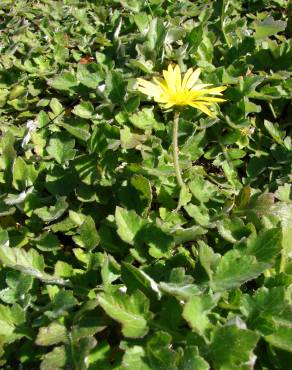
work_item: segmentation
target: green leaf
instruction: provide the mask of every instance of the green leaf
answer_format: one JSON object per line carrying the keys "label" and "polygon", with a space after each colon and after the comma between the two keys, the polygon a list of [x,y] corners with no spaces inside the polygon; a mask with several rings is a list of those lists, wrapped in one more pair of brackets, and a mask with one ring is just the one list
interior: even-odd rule
{"label": "green leaf", "polygon": [[292,185],[287,183],[282,186],[279,186],[276,192],[275,193],[276,198],[284,202],[291,203],[292,203]]}
{"label": "green leaf", "polygon": [[52,79],[48,82],[50,86],[52,86],[54,89],[59,90],[69,91],[72,87],[76,87],[78,84],[78,82],[75,75],[69,72],[65,72],[61,74]]}
{"label": "green leaf", "polygon": [[136,127],[143,130],[156,129],[163,129],[165,125],[158,123],[154,116],[153,109],[154,108],[145,108],[135,114],[130,115],[129,118],[130,122]]}
{"label": "green leaf", "polygon": [[241,189],[242,185],[238,178],[238,175],[236,170],[232,164],[226,160],[227,161],[223,161],[221,165],[225,175],[228,181],[232,186],[233,188],[237,190],[237,191]]}
{"label": "green leaf", "polygon": [[91,134],[86,129],[79,127],[70,125],[66,123],[61,123],[60,125],[67,131],[72,135],[77,138],[83,141],[88,141],[91,136]]}
{"label": "green leaf", "polygon": [[134,97],[130,97],[125,103],[125,109],[127,113],[131,113],[135,111],[136,111],[140,104],[140,97],[138,96],[132,96]]}
{"label": "green leaf", "polygon": [[276,347],[286,351],[292,352],[292,346],[291,348],[292,342],[292,311],[291,307],[287,307],[287,309],[283,313],[272,316],[273,333],[265,336],[265,340],[269,343]]}
{"label": "green leaf", "polygon": [[149,21],[149,15],[145,12],[139,12],[138,14],[134,14],[133,17],[133,19],[138,28],[140,32],[143,32],[146,26],[148,25]]}
{"label": "green leaf", "polygon": [[99,243],[99,236],[96,229],[95,223],[91,216],[86,216],[84,220],[78,229],[79,235],[74,236],[74,240],[77,244],[83,248],[84,248],[89,251],[95,248]]}
{"label": "green leaf", "polygon": [[256,257],[258,261],[265,262],[269,262],[276,258],[281,251],[282,247],[282,232],[281,228],[273,228],[268,230],[264,230],[257,235],[253,233],[247,240],[246,247],[243,247],[243,251],[247,254],[252,255]]}
{"label": "green leaf", "polygon": [[17,327],[18,327],[25,322],[25,314],[23,310],[19,305],[16,304],[11,307],[10,306],[0,305],[0,335],[2,339],[1,341],[8,343],[13,341],[23,336],[23,334],[17,332]]}
{"label": "green leaf", "polygon": [[280,32],[286,29],[287,22],[279,20],[275,22],[274,17],[270,16],[263,20],[264,21],[259,21],[255,22],[254,26],[255,28],[255,33],[254,35],[255,39],[259,39],[260,40],[275,35]]}
{"label": "green leaf", "polygon": [[127,85],[123,78],[123,76],[119,73],[115,71],[111,71],[107,76],[106,81],[106,90],[109,98],[113,103],[117,103],[121,104],[121,102],[123,102],[126,91],[126,85]]}
{"label": "green leaf", "polygon": [[75,364],[76,368],[82,369],[83,368],[87,367],[88,363],[87,362],[87,358],[90,353],[95,347],[97,343],[96,339],[94,337],[90,336],[90,337],[81,338],[78,342],[71,345],[72,357],[72,362]]}
{"label": "green leaf", "polygon": [[[71,265],[67,263],[62,261],[58,261],[55,265],[54,270],[54,275],[62,277],[70,277],[74,275],[74,271],[72,265]],[[75,253],[75,250],[74,251]]]}
{"label": "green leaf", "polygon": [[193,369],[200,370],[209,370],[210,368],[209,364],[204,360],[204,358],[199,355],[199,352],[197,347],[193,346],[188,346],[183,349],[183,355],[179,362],[178,369],[183,370],[195,370]]}
{"label": "green leaf", "polygon": [[191,201],[192,195],[189,190],[188,187],[184,186],[180,189],[179,200],[178,209],[182,208],[181,207],[186,205]]}
{"label": "green leaf", "polygon": [[106,253],[104,256],[104,260],[101,269],[101,275],[105,291],[108,286],[111,290],[111,283],[118,279],[120,276],[120,266],[112,256],[108,256]]}
{"label": "green leaf", "polygon": [[280,253],[282,246],[282,233],[280,228],[262,231],[259,235],[253,234],[248,238],[246,244],[241,245],[240,250],[232,250],[226,253],[221,259],[217,267],[213,282],[213,288],[219,291],[234,288],[239,286],[245,282],[255,278],[266,269],[272,265],[276,256]]}
{"label": "green leaf", "polygon": [[42,346],[50,346],[54,344],[62,343],[66,343],[68,340],[67,335],[67,331],[64,325],[62,325],[56,322],[52,322],[49,326],[40,328],[36,339],[36,344]]}
{"label": "green leaf", "polygon": [[206,229],[203,228],[197,225],[195,225],[188,228],[177,228],[173,230],[172,235],[174,239],[175,245],[178,245],[182,243],[186,243],[187,242],[196,240],[198,237],[207,233]]}
{"label": "green leaf", "polygon": [[84,154],[75,159],[74,164],[74,166],[79,177],[82,182],[88,185],[95,185],[97,181],[98,177],[97,169],[96,164],[96,155],[94,154],[90,155],[86,155]]}
{"label": "green leaf", "polygon": [[55,116],[60,115],[62,113],[64,109],[62,105],[58,99],[54,98],[52,98],[50,102],[50,107],[52,110]]}
{"label": "green leaf", "polygon": [[74,148],[75,144],[75,140],[71,137],[69,136],[65,133],[60,133],[54,137],[50,139],[49,144],[46,149],[49,154],[60,164],[62,164],[75,158],[76,151]]}
{"label": "green leaf", "polygon": [[204,153],[204,148],[207,142],[205,129],[199,132],[194,132],[186,141],[182,146],[180,149],[180,152],[189,156],[190,159],[194,161],[200,158]]}
{"label": "green leaf", "polygon": [[152,223],[150,224],[146,224],[137,236],[137,242],[143,243],[143,242],[147,244],[150,248],[149,249],[149,254],[155,258],[160,258],[169,256],[169,252],[174,246],[174,240],[172,236],[167,233],[158,226]]}
{"label": "green leaf", "polygon": [[62,216],[67,209],[68,208],[68,204],[66,201],[66,197],[60,197],[54,206],[46,207],[39,208],[34,211],[36,215],[46,222],[51,222],[56,220]]}
{"label": "green leaf", "polygon": [[240,286],[244,283],[257,277],[270,266],[268,263],[258,262],[254,256],[250,255],[242,255],[239,251],[235,250],[231,250],[224,255],[221,259],[217,266],[215,274],[213,276],[212,288],[216,291],[222,291],[235,288]]}
{"label": "green leaf", "polygon": [[169,282],[160,282],[159,285],[160,290],[165,293],[175,297],[180,300],[189,300],[193,296],[202,294],[199,287],[193,283],[193,279],[191,276],[185,275],[185,270],[182,268],[174,268],[171,272]]}
{"label": "green leaf", "polygon": [[25,87],[21,85],[17,85],[13,87],[9,94],[9,100],[11,100],[15,99],[24,94],[25,90]]}
{"label": "green leaf", "polygon": [[0,230],[0,246],[4,246],[9,247],[9,235],[7,231],[8,230]]}
{"label": "green leaf", "polygon": [[38,171],[35,169],[33,164],[30,165],[25,162],[22,157],[17,157],[14,162],[13,167],[13,186],[18,190],[23,190],[33,185],[38,175]]}
{"label": "green leaf", "polygon": [[246,369],[249,367],[246,367],[248,363],[253,363],[255,358],[253,352],[258,340],[258,335],[250,330],[238,328],[237,326],[226,326],[216,329],[210,347],[210,351],[209,353],[213,363],[214,370],[231,369]]}
{"label": "green leaf", "polygon": [[158,51],[161,46],[162,46],[165,39],[166,34],[166,30],[163,23],[161,19],[157,18],[155,18],[150,22],[149,27],[149,29],[147,35],[147,40],[146,45],[152,50],[156,50]]}
{"label": "green leaf", "polygon": [[25,97],[22,97],[8,101],[8,104],[12,106],[15,110],[20,112],[23,111],[27,110],[28,106],[27,99]]}
{"label": "green leaf", "polygon": [[135,211],[129,211],[120,207],[117,207],[115,213],[115,218],[117,225],[117,231],[122,240],[129,244],[134,245],[134,240],[138,233],[142,228],[145,224],[145,222],[142,218],[137,215]]}
{"label": "green leaf", "polygon": [[129,127],[125,127],[125,128],[120,130],[120,139],[122,148],[126,149],[130,149],[135,148],[143,142],[145,141],[145,137],[146,136],[133,133],[131,131]]}
{"label": "green leaf", "polygon": [[91,352],[86,358],[86,362],[89,366],[88,369],[93,370],[97,366],[104,366],[105,368],[110,366],[110,359],[109,361],[110,353],[110,348],[109,344],[105,341],[101,341]]}
{"label": "green leaf", "polygon": [[171,337],[168,333],[160,331],[156,331],[154,335],[150,339],[147,344],[147,356],[149,360],[150,367],[151,369],[170,370],[177,370],[177,364],[179,359],[179,355],[172,349],[170,345],[171,341]]}
{"label": "green leaf", "polygon": [[2,245],[0,251],[0,258],[2,262],[3,263],[9,266],[17,265],[24,266],[29,266],[37,268],[35,269],[43,270],[44,268],[44,261],[42,256],[37,253],[38,252],[33,249],[28,250],[30,251],[26,251],[22,249],[15,248],[11,248],[6,245]]}
{"label": "green leaf", "polygon": [[204,203],[208,202],[210,198],[214,195],[217,189],[215,185],[212,184],[208,181],[199,176],[196,176],[195,179],[188,183],[188,185],[193,195],[194,195],[196,199],[203,203]]}
{"label": "green leaf", "polygon": [[240,83],[240,88],[242,96],[248,96],[254,92],[257,86],[263,82],[263,77],[255,75],[251,75],[249,76],[245,76],[245,77]]}
{"label": "green leaf", "polygon": [[200,294],[201,292],[198,286],[194,284],[175,283],[171,283],[159,282],[159,287],[162,292],[175,297],[182,300],[187,300],[193,296],[194,295]]}
{"label": "green leaf", "polygon": [[25,275],[18,271],[9,271],[5,279],[7,284],[8,288],[2,289],[0,292],[0,298],[6,303],[12,304],[18,302],[25,302],[28,297],[28,292],[32,289],[33,279],[30,275]]}
{"label": "green leaf", "polygon": [[99,65],[94,63],[90,63],[92,64],[78,64],[77,68],[77,72],[76,76],[78,81],[85,86],[91,89],[96,89],[99,83],[104,79],[103,74],[100,70]]}
{"label": "green leaf", "polygon": [[208,316],[212,308],[216,305],[216,301],[210,296],[206,295],[196,296],[191,297],[189,301],[185,304],[182,315],[185,320],[189,323],[190,327],[200,335],[204,335],[206,331],[210,326],[210,322]]}
{"label": "green leaf", "polygon": [[283,145],[283,139],[285,135],[285,133],[279,129],[277,124],[274,124],[267,120],[264,120],[264,125],[267,130],[271,136],[278,144]]}
{"label": "green leaf", "polygon": [[193,48],[197,48],[200,44],[202,41],[204,29],[202,24],[201,23],[198,27],[194,27],[188,35],[188,39],[192,47]]}
{"label": "green leaf", "polygon": [[62,64],[66,64],[66,60],[68,59],[69,55],[69,50],[60,45],[56,45],[54,52],[55,59],[58,63]]}
{"label": "green leaf", "polygon": [[210,222],[210,218],[208,213],[206,209],[202,207],[199,207],[193,204],[187,204],[189,205],[185,205],[184,208],[190,217],[194,218],[194,219],[199,225],[204,226],[208,226]]}
{"label": "green leaf", "polygon": [[57,165],[53,167],[53,169],[48,171],[46,177],[45,182],[45,186],[50,193],[57,196],[62,196],[67,195],[73,190],[76,185],[77,179],[77,174],[71,169],[65,169],[59,165]]}
{"label": "green leaf", "polygon": [[73,292],[69,290],[59,290],[57,294],[54,296],[52,301],[45,312],[45,315],[51,319],[56,319],[69,313],[69,310],[76,306],[78,302],[77,301],[73,295]]}
{"label": "green leaf", "polygon": [[[23,309],[20,305],[16,304],[12,306],[10,306],[0,305],[0,309],[1,315],[0,314],[1,320],[14,325],[18,325],[22,324],[25,320],[25,313]],[[1,329],[3,329],[2,326]]]}
{"label": "green leaf", "polygon": [[119,197],[124,207],[135,210],[139,215],[146,216],[150,208],[152,200],[152,190],[150,181],[141,175],[135,174],[130,178],[130,184],[125,184],[125,186],[121,186],[118,191]]}
{"label": "green leaf", "polygon": [[147,214],[151,206],[152,198],[152,192],[151,185],[150,181],[141,175],[135,175],[131,177],[131,184],[138,193],[140,202],[141,202],[142,214],[143,215]]}
{"label": "green leaf", "polygon": [[54,369],[55,370],[59,370],[63,369],[66,363],[66,353],[64,345],[59,347],[55,347],[51,352],[46,353],[42,362],[40,366],[40,370],[50,370]]}
{"label": "green leaf", "polygon": [[199,241],[199,259],[202,266],[205,270],[211,280],[217,265],[220,260],[220,254],[216,253],[214,253],[213,249],[206,244],[202,241]]}
{"label": "green leaf", "polygon": [[72,112],[77,116],[78,116],[82,118],[88,119],[92,118],[94,113],[94,109],[93,105],[89,102],[86,102],[84,101],[79,104],[75,106]]}
{"label": "green leaf", "polygon": [[126,284],[130,292],[134,291],[138,289],[142,291],[146,294],[150,292],[155,292],[158,298],[161,298],[161,293],[158,285],[154,279],[152,278],[142,270],[139,269],[128,263],[124,262],[122,265],[122,269],[121,271],[123,280]]}
{"label": "green leaf", "polygon": [[119,1],[123,7],[130,10],[134,12],[139,12],[143,6],[144,4],[143,0],[119,0]]}
{"label": "green leaf", "polygon": [[97,299],[99,303],[108,315],[113,319],[121,323],[122,327],[122,332],[126,337],[135,338],[144,337],[147,333],[149,329],[148,328],[147,320],[150,316],[149,311],[149,302],[145,295],[139,291],[137,291],[130,296],[118,291],[110,294],[104,293],[99,294]]}
{"label": "green leaf", "polygon": [[236,243],[239,240],[246,236],[247,230],[246,230],[244,222],[239,218],[235,218],[237,217],[230,218],[224,217],[223,219],[217,222],[218,233],[227,241],[232,243]]}
{"label": "green leaf", "polygon": [[269,289],[263,287],[258,289],[252,297],[248,294],[244,294],[241,299],[241,305],[240,309],[244,315],[248,316],[252,326],[256,325],[251,322],[251,321],[259,316],[272,315],[276,315],[281,314],[285,307],[285,287],[276,287]]}
{"label": "green leaf", "polygon": [[72,328],[72,338],[74,342],[75,342],[82,338],[86,337],[91,336],[102,331],[107,327],[108,321],[97,307],[98,303],[95,298],[94,300],[86,301],[84,305],[80,308],[74,317],[74,324]]}
{"label": "green leaf", "polygon": [[23,272],[23,273],[39,279],[47,283],[63,285],[71,285],[64,280],[60,278],[56,278],[44,272],[44,261],[42,256],[34,249],[29,249],[27,252],[23,249],[15,248],[11,248],[7,246],[0,246],[0,261],[7,266],[13,269]]}
{"label": "green leaf", "polygon": [[44,233],[41,237],[41,238],[36,241],[36,245],[39,250],[44,251],[48,251],[59,250],[60,248],[60,242],[56,235]]}
{"label": "green leaf", "polygon": [[147,362],[147,359],[145,362],[145,350],[140,346],[136,345],[132,347],[127,349],[123,357],[123,366],[124,366],[126,370],[151,370],[151,368]]}

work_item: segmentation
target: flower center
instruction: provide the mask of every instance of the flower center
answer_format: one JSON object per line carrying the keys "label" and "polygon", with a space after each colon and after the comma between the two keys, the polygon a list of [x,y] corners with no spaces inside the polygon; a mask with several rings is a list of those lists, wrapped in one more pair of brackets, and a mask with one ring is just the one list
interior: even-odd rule
{"label": "flower center", "polygon": [[172,94],[171,93],[171,98],[175,103],[177,105],[187,105],[189,101],[189,91],[183,90],[179,91],[178,91]]}

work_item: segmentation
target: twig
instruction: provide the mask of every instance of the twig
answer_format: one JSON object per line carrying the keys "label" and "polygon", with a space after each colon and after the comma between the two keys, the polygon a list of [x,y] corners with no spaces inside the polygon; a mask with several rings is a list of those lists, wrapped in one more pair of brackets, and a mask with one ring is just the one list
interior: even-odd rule
{"label": "twig", "polygon": [[179,164],[179,160],[178,153],[179,153],[178,148],[178,128],[179,118],[180,114],[179,111],[175,111],[174,114],[173,136],[173,143],[172,141],[173,149],[173,159],[176,177],[179,185],[182,187],[184,186],[184,183],[182,178]]}

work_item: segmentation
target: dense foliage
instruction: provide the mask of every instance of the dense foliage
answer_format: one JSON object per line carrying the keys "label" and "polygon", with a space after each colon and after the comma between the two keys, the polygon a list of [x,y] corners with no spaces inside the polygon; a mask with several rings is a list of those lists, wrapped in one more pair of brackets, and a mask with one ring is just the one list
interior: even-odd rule
{"label": "dense foliage", "polygon": [[[201,370],[287,369],[292,360],[292,245],[291,134],[291,70],[292,50],[288,0],[100,0],[96,1],[66,0],[2,0],[0,4],[0,252],[0,367],[6,369]],[[177,184],[171,156],[172,112],[163,110],[137,91],[137,77],[149,78],[165,69],[171,62],[178,63],[183,71],[191,67],[202,69],[201,81],[229,87],[224,93],[227,102],[217,107],[217,119],[211,118],[192,108],[183,109],[179,124],[180,165],[187,188],[181,191]]]}

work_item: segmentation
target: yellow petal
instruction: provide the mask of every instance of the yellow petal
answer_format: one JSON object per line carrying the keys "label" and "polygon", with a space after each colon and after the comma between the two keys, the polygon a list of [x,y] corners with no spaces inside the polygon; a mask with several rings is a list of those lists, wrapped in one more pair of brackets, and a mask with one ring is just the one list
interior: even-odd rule
{"label": "yellow petal", "polygon": [[171,64],[169,64],[167,70],[163,70],[163,75],[166,76],[171,79],[174,71],[173,72],[173,68]]}
{"label": "yellow petal", "polygon": [[206,89],[200,91],[204,91],[205,94],[220,95],[222,91],[226,90],[227,87],[225,86],[221,86],[217,87],[208,89]]}
{"label": "yellow petal", "polygon": [[220,103],[225,101],[225,99],[215,97],[211,95],[222,95],[222,92],[227,88],[223,86],[207,88],[213,84],[196,84],[200,74],[200,69],[193,70],[192,68],[188,69],[182,80],[181,71],[179,65],[174,66],[169,63],[167,70],[163,70],[164,79],[154,77],[152,81],[145,80],[141,78],[137,78],[138,84],[138,90],[144,94],[154,98],[155,101],[161,104],[163,108],[167,109],[176,106],[184,106],[188,105],[200,110],[211,117],[215,117],[215,114],[207,107],[216,103]]}
{"label": "yellow petal", "polygon": [[200,101],[209,102],[213,103],[211,102],[224,102],[227,100],[225,99],[213,97],[198,97],[199,102]]}
{"label": "yellow petal", "polygon": [[162,88],[159,86],[153,83],[143,79],[137,79],[138,81],[138,89],[141,91],[140,88],[144,88],[142,92],[145,93],[145,91],[147,95],[152,96],[161,95],[163,92]]}
{"label": "yellow petal", "polygon": [[156,85],[151,82],[147,80],[141,79],[143,78],[139,78],[137,79],[138,85],[145,87],[152,86],[158,87]]}
{"label": "yellow petal", "polygon": [[194,91],[200,90],[206,87],[211,86],[213,85],[211,84],[197,84],[193,86],[191,90]]}
{"label": "yellow petal", "polygon": [[198,100],[197,100],[196,99],[195,103],[201,103],[205,105],[206,106],[211,106],[215,104],[211,102],[202,101]]}
{"label": "yellow petal", "polygon": [[142,78],[137,78],[138,85],[139,84],[144,84],[146,82],[150,82]]}
{"label": "yellow petal", "polygon": [[190,90],[189,93],[190,98],[193,99],[197,99],[197,98],[199,99],[202,95],[202,98],[205,94],[206,96],[206,90]]}
{"label": "yellow petal", "polygon": [[174,70],[175,78],[175,87],[177,92],[179,92],[181,89],[181,73],[179,65],[176,65]]}
{"label": "yellow petal", "polygon": [[182,82],[182,89],[185,89],[186,85],[187,82],[190,76],[193,72],[193,69],[191,68],[189,68],[185,74]]}
{"label": "yellow petal", "polygon": [[159,79],[155,77],[153,79],[155,83],[161,87],[164,91],[164,92],[168,92],[168,88],[165,81],[161,79]]}
{"label": "yellow petal", "polygon": [[167,103],[169,100],[168,96],[164,96],[166,95],[162,96],[159,97],[159,96],[154,97],[154,100],[159,103]]}
{"label": "yellow petal", "polygon": [[138,91],[139,91],[145,95],[151,96],[153,95],[149,95],[149,90],[141,86],[138,86]]}
{"label": "yellow petal", "polygon": [[167,72],[166,70],[163,70],[163,75],[165,79],[167,87],[174,92],[175,90],[175,75],[173,69],[171,65],[170,66],[169,64]]}
{"label": "yellow petal", "polygon": [[189,89],[191,89],[198,79],[201,72],[200,68],[197,68],[190,76],[186,84],[186,88]]}
{"label": "yellow petal", "polygon": [[168,72],[169,71],[171,76],[174,77],[175,77],[175,66],[174,66],[171,64],[169,64],[168,68]]}
{"label": "yellow petal", "polygon": [[202,103],[196,102],[190,104],[191,106],[196,108],[200,110],[209,116],[213,118],[217,117],[215,115],[215,114],[210,111],[207,107],[207,106]]}
{"label": "yellow petal", "polygon": [[165,109],[166,109],[170,108],[176,104],[173,102],[169,102],[162,107]]}

